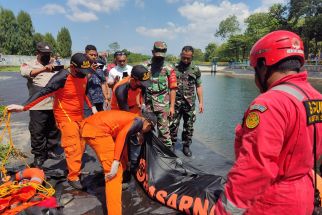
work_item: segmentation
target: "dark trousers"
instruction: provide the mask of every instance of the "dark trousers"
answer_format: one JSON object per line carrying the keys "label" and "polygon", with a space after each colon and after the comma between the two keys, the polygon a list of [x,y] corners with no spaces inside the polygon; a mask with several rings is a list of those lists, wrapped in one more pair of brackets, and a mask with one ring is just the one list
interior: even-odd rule
{"label": "dark trousers", "polygon": [[49,151],[54,151],[59,147],[60,139],[60,132],[56,125],[54,115],[52,110],[30,110],[29,114],[30,118],[29,129],[31,137],[31,152],[35,158],[41,158],[45,160]]}

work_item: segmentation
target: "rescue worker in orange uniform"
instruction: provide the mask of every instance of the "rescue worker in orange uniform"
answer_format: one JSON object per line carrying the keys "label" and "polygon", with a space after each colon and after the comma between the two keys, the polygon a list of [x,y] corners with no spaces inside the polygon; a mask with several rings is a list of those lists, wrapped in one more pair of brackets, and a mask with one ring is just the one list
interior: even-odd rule
{"label": "rescue worker in orange uniform", "polygon": [[[131,72],[131,76],[125,77],[120,81],[116,83],[113,89],[112,99],[111,104],[111,110],[122,110],[127,111],[138,114],[141,112],[141,108],[142,92],[143,91],[152,84],[151,78],[151,74],[143,65],[137,65],[132,68]],[[131,165],[129,169],[133,172],[137,166],[137,158],[140,152],[141,147],[138,142],[136,134],[130,141],[129,150],[129,156]],[[126,182],[130,175],[126,175],[128,176],[124,176]]]}
{"label": "rescue worker in orange uniform", "polygon": [[85,148],[85,144],[82,140],[79,129],[80,123],[83,119],[84,99],[90,108],[92,108],[93,113],[97,112],[96,108],[90,102],[85,93],[87,81],[86,74],[94,72],[88,59],[85,54],[77,53],[71,57],[70,66],[70,71],[66,70],[62,70],[52,77],[49,81],[47,85],[38,92],[31,96],[22,106],[13,104],[8,106],[8,111],[15,112],[26,111],[39,102],[50,96],[54,96],[54,106],[53,108],[55,117],[58,127],[61,131],[61,146],[63,147],[66,157],[67,167],[69,172],[67,178],[70,185],[77,189],[82,189],[79,177],[81,166],[81,161]]}
{"label": "rescue worker in orange uniform", "polygon": [[[279,30],[269,33],[258,41],[252,48],[250,55],[250,65],[255,68],[255,82],[261,93],[250,105],[245,113],[243,123],[236,127],[235,146],[236,162],[228,174],[225,188],[216,205],[215,214],[265,214],[269,215],[290,214],[306,215],[312,213],[314,205],[314,189],[312,172],[314,161],[314,154],[317,159],[321,154],[322,132],[322,95],[310,85],[307,79],[307,71],[300,71],[304,63],[304,47],[301,38],[293,32]],[[312,152],[316,145],[316,153]]]}
{"label": "rescue worker in orange uniform", "polygon": [[151,74],[143,65],[137,65],[132,68],[131,72],[131,76],[126,77],[114,85],[113,92],[111,104],[111,110],[121,110],[128,111],[134,113],[138,113],[141,111],[140,106],[140,102],[137,100],[141,100],[142,94],[142,90],[144,90],[152,84],[151,78]]}
{"label": "rescue worker in orange uniform", "polygon": [[145,133],[151,130],[155,126],[157,119],[155,115],[151,112],[144,112],[141,117],[140,115],[128,112],[116,110],[109,111],[102,111],[85,119],[82,123],[81,134],[87,143],[89,145],[93,148],[97,155],[97,156],[101,163],[105,174],[106,203],[108,211],[108,214],[115,215],[122,215],[122,203],[121,199],[122,189],[122,179],[123,167],[126,166],[127,160],[127,146],[131,137],[135,134],[140,133]]}

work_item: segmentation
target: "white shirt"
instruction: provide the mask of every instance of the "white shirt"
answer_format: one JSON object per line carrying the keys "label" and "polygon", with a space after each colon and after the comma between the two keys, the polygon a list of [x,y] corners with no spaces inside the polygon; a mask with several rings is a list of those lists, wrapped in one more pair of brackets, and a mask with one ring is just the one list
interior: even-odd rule
{"label": "white shirt", "polygon": [[131,74],[132,66],[128,65],[127,65],[123,68],[122,68],[118,66],[116,66],[109,71],[108,80],[108,84],[113,84],[115,83],[115,79],[118,75],[120,77],[120,81],[123,77],[123,72],[127,72],[128,76],[132,75]]}

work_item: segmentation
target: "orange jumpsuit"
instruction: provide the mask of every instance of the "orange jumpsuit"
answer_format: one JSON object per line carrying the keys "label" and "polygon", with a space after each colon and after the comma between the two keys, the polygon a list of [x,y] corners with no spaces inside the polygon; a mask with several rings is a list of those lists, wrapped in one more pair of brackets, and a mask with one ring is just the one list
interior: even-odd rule
{"label": "orange jumpsuit", "polygon": [[109,173],[110,171],[113,160],[122,161],[118,169],[116,176],[111,179],[107,179],[105,183],[106,187],[106,203],[108,211],[108,214],[115,215],[122,215],[122,179],[123,167],[127,162],[127,144],[131,136],[132,136],[141,130],[143,126],[143,121],[135,114],[123,111],[112,110],[110,111],[102,111],[85,119],[82,124],[81,133],[82,136],[85,140],[94,150],[103,167],[105,173]]}
{"label": "orange jumpsuit", "polygon": [[113,92],[111,104],[111,109],[114,110],[121,110],[128,111],[134,113],[138,113],[140,112],[140,108],[138,104],[137,98],[141,98],[139,99],[142,100],[141,90],[142,89],[138,88],[134,90],[130,88],[130,82],[129,84],[130,77],[125,77],[120,81],[116,83],[113,89]]}
{"label": "orange jumpsuit", "polygon": [[54,96],[54,105],[53,110],[58,127],[61,131],[61,145],[64,149],[66,157],[67,166],[69,171],[67,179],[73,181],[79,180],[79,174],[81,167],[81,161],[85,148],[85,144],[80,135],[80,123],[84,117],[83,116],[84,99],[91,109],[92,106],[85,93],[86,89],[87,79],[73,76],[66,70],[62,70],[51,78],[46,86],[27,100],[24,104],[24,110],[29,110],[34,105],[46,98],[50,96]]}

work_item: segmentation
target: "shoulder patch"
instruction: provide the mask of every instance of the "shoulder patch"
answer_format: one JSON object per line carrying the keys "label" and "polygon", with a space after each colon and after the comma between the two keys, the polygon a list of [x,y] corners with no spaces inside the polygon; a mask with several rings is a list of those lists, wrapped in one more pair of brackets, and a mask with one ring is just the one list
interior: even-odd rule
{"label": "shoulder patch", "polygon": [[257,127],[260,121],[260,118],[258,113],[256,112],[252,112],[248,113],[248,114],[246,118],[246,122],[245,120],[246,127],[252,129]]}
{"label": "shoulder patch", "polygon": [[303,102],[306,110],[307,122],[308,126],[309,125],[317,123],[321,123],[322,121],[322,100],[309,100]]}
{"label": "shoulder patch", "polygon": [[255,110],[257,110],[263,113],[264,112],[267,110],[267,107],[263,105],[258,104],[255,104],[251,105],[249,109],[250,111]]}

